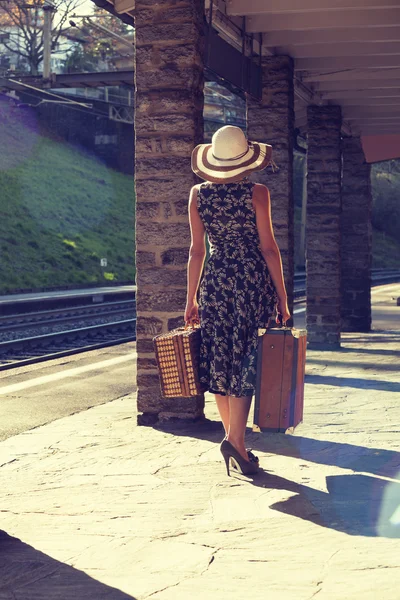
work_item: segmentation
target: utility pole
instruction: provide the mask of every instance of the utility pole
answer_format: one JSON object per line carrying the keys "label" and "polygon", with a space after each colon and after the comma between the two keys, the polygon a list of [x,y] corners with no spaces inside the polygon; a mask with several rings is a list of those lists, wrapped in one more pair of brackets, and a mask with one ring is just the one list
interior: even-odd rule
{"label": "utility pole", "polygon": [[51,72],[51,59],[52,27],[52,16],[56,9],[52,4],[45,4],[43,7],[44,14],[43,29],[43,79],[49,79]]}

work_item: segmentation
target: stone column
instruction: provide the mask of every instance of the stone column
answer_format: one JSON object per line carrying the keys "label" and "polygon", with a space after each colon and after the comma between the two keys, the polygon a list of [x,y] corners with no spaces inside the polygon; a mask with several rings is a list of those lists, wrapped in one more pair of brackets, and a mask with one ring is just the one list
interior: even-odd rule
{"label": "stone column", "polygon": [[293,60],[287,56],[274,56],[262,58],[262,98],[260,102],[249,98],[247,104],[247,131],[248,139],[272,144],[273,150],[273,158],[280,170],[273,172],[270,166],[266,170],[253,174],[252,179],[267,186],[270,190],[273,226],[275,235],[282,257],[284,275],[288,296],[289,308],[293,314],[294,247],[294,211],[293,188],[293,150],[294,128],[294,75]]}
{"label": "stone column", "polygon": [[341,107],[333,105],[321,106],[310,105],[308,109],[307,190],[306,253],[306,276],[307,308],[306,319],[308,334],[308,347],[318,349],[332,349],[340,347],[341,313],[341,290],[340,286],[341,272],[340,247],[341,243],[340,226],[341,200],[341,122]]}
{"label": "stone column", "polygon": [[203,104],[204,0],[136,0],[135,20],[136,40],[135,91],[135,179],[136,201],[137,337],[137,372],[139,424],[149,424],[172,418],[195,419],[203,416],[204,397],[165,399],[161,397],[152,339],[157,334],[183,324],[187,280],[186,271],[190,238],[187,207],[190,188],[197,182],[189,164],[192,148],[203,141]]}
{"label": "stone column", "polygon": [[372,197],[370,177],[370,166],[365,160],[360,138],[356,137],[343,138],[342,220],[342,331],[368,332],[371,328],[371,273],[372,251],[372,232],[371,223]]}

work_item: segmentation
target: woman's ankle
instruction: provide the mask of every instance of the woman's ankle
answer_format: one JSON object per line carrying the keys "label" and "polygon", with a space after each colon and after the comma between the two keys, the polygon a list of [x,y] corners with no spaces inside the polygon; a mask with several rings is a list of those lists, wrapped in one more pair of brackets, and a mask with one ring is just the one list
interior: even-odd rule
{"label": "woman's ankle", "polygon": [[239,452],[245,454],[246,450],[245,444],[243,438],[239,439],[235,438],[232,436],[228,434],[226,438],[225,439],[236,448]]}

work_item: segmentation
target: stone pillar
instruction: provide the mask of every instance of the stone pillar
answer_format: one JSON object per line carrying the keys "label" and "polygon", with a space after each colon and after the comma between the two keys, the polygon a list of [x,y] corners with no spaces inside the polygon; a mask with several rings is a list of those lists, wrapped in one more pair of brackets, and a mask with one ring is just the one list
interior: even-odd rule
{"label": "stone pillar", "polygon": [[342,331],[369,332],[371,328],[371,273],[372,251],[372,232],[371,223],[372,197],[370,177],[370,166],[365,160],[360,138],[356,137],[343,138],[342,220],[342,244],[341,248],[342,260]]}
{"label": "stone pillar", "polygon": [[332,349],[340,347],[341,313],[341,264],[340,255],[341,245],[340,224],[341,202],[341,173],[342,169],[341,150],[341,107],[334,105],[320,106],[310,105],[308,109],[307,190],[306,253],[306,278],[307,308],[306,319],[308,334],[308,347],[318,349]]}
{"label": "stone pillar", "polygon": [[247,107],[247,139],[271,144],[273,148],[273,158],[279,169],[274,173],[269,166],[266,170],[254,174],[251,179],[267,186],[270,190],[273,226],[275,235],[282,257],[284,277],[288,295],[289,308],[293,314],[294,249],[294,211],[293,188],[293,151],[294,129],[294,75],[293,60],[287,56],[274,56],[262,58],[262,97],[261,102],[248,98]]}
{"label": "stone pillar", "polygon": [[135,185],[136,197],[137,341],[137,372],[139,424],[150,424],[171,418],[195,419],[203,416],[204,397],[165,399],[161,397],[152,339],[157,334],[183,324],[187,279],[186,271],[190,238],[188,219],[188,200],[190,188],[196,183],[190,164],[191,151],[195,145],[203,141],[203,106],[204,0],[136,0],[135,21],[136,41],[135,88]]}

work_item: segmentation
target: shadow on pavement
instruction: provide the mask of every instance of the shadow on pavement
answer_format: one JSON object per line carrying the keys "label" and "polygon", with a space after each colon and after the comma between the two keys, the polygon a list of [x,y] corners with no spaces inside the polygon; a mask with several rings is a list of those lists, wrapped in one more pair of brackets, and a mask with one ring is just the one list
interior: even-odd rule
{"label": "shadow on pavement", "polygon": [[[246,434],[247,445],[258,451],[301,459],[305,461],[347,469],[400,480],[400,452],[316,439],[282,433],[254,433],[248,428]],[[216,444],[220,443],[225,435],[221,422],[206,419],[197,423],[190,424],[171,423],[156,427],[165,432],[177,436],[189,437],[206,440]],[[398,433],[396,429],[392,433]]]}
{"label": "shadow on pavement", "polygon": [[262,471],[252,478],[252,485],[269,489],[282,489],[296,493],[288,499],[272,504],[270,508],[314,523],[318,525],[353,535],[374,537],[400,538],[400,482],[393,482],[361,474],[330,476],[326,477],[327,492],[322,492],[313,488],[293,482],[281,477]]}
{"label": "shadow on pavement", "polygon": [[[301,462],[306,461],[360,471],[361,473],[327,476],[326,481],[327,492],[322,492],[307,485],[298,483],[268,472],[261,468],[257,474],[249,479],[253,485],[271,490],[282,489],[294,493],[289,499],[272,504],[269,508],[348,534],[373,537],[400,538],[400,456],[398,452],[292,436],[283,434],[252,433],[248,437],[248,443],[255,450],[298,458],[302,475],[307,479],[307,469],[310,465]],[[170,428],[161,428],[168,433],[208,440],[217,444],[222,440],[223,432],[221,424],[216,421],[208,421],[202,425]],[[388,481],[380,477],[389,477],[398,481]],[[268,503],[268,492],[264,498]],[[261,465],[269,460],[262,459]],[[381,476],[375,477],[364,473]]]}
{"label": "shadow on pavement", "polygon": [[275,434],[262,433],[249,436],[252,445],[258,450],[269,453],[292,457],[319,464],[333,466],[395,479],[400,479],[400,452],[367,447],[289,435],[279,433]]}
{"label": "shadow on pavement", "polygon": [[305,383],[312,384],[337,386],[338,387],[351,387],[363,389],[375,389],[383,391],[400,392],[400,383],[396,383],[392,381],[375,380],[371,379],[365,379],[345,377],[341,377],[318,375],[305,375]]}
{"label": "shadow on pavement", "polygon": [[341,343],[361,343],[359,344],[368,343],[395,342],[400,342],[400,334],[399,330],[390,330],[372,329],[370,333],[363,336],[357,336],[351,337],[346,334],[341,338]]}
{"label": "shadow on pavement", "polygon": [[133,596],[128,595],[115,588],[106,585],[92,578],[83,572],[49,557],[31,546],[14,537],[9,536],[6,532],[0,530],[0,600],[35,600],[39,599],[86,600],[136,600]]}
{"label": "shadow on pavement", "polygon": [[[307,358],[307,365],[311,364],[329,366],[340,366],[345,368],[349,367],[372,370],[378,370],[400,372],[400,368],[398,364],[394,364],[388,363],[385,364],[373,362],[355,361],[348,361],[344,360],[340,361],[336,360],[322,359]],[[400,352],[399,355],[400,358]]]}
{"label": "shadow on pavement", "polygon": [[[368,348],[364,348],[358,347],[350,348],[342,346],[340,349],[335,352],[346,353],[368,354],[375,355],[384,355],[396,357],[400,357],[400,351],[396,350],[384,349],[380,348],[378,349]],[[307,356],[307,362],[309,359]]]}

